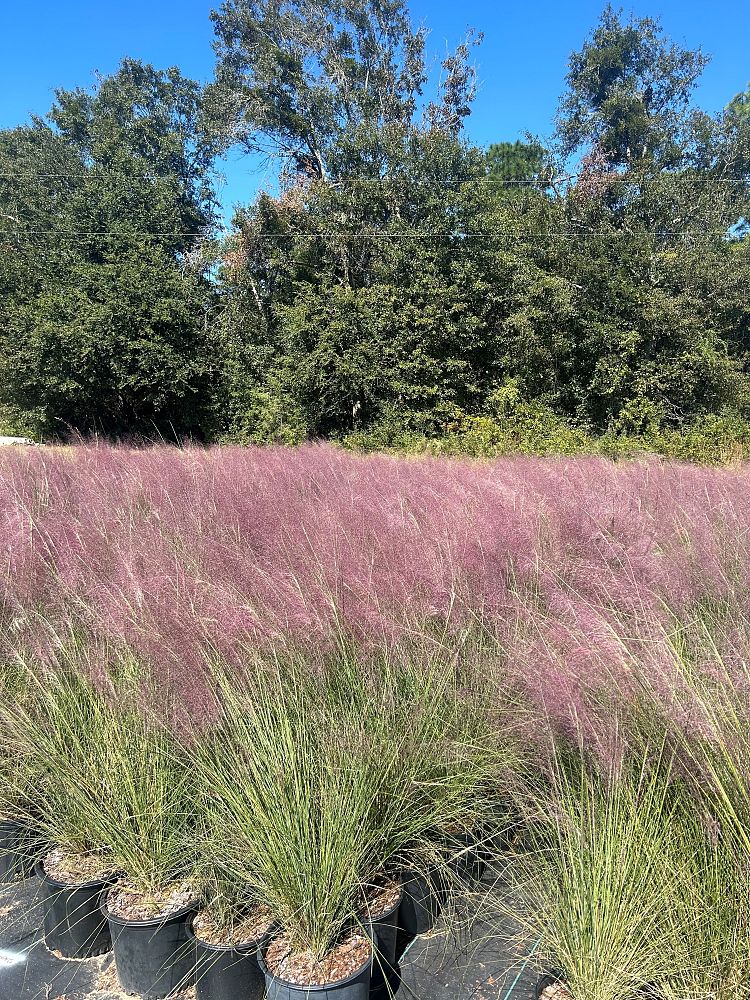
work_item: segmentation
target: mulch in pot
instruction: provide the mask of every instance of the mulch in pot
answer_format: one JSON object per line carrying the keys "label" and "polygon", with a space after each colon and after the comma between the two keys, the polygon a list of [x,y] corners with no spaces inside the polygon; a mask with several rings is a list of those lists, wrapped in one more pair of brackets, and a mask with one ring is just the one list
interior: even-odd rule
{"label": "mulch in pot", "polygon": [[363,968],[370,959],[372,951],[371,939],[361,930],[355,929],[347,932],[337,944],[322,958],[318,958],[312,951],[295,951],[287,935],[279,935],[271,942],[265,954],[265,964],[270,973],[284,982],[303,987],[332,985],[353,975]]}
{"label": "mulch in pot", "polygon": [[535,994],[536,1000],[572,1000],[572,995],[568,985],[561,973],[549,971],[541,974],[538,979],[535,988]]}
{"label": "mulch in pot", "polygon": [[392,910],[400,900],[402,890],[400,883],[394,880],[385,878],[374,882],[366,888],[360,911],[366,918],[374,922]]}
{"label": "mulch in pot", "polygon": [[176,882],[167,886],[161,891],[149,893],[138,890],[123,881],[113,886],[107,896],[106,905],[107,913],[126,921],[143,921],[169,917],[179,912],[194,902],[196,895],[195,887],[187,882]]}
{"label": "mulch in pot", "polygon": [[100,906],[102,896],[111,882],[112,864],[105,854],[93,852],[76,854],[56,847],[35,865],[35,871],[40,880],[44,907],[44,937],[46,948],[54,954],[70,959],[87,959],[103,953],[111,949],[111,938],[106,920],[102,914]]}
{"label": "mulch in pot", "polygon": [[274,923],[272,911],[266,906],[258,905],[230,927],[221,926],[209,910],[200,911],[193,920],[192,929],[197,939],[204,943],[217,947],[240,947],[258,943],[264,938]]}
{"label": "mulch in pot", "polygon": [[101,852],[76,852],[57,847],[48,852],[42,860],[42,866],[45,873],[51,878],[61,883],[72,886],[83,885],[90,882],[110,879],[113,875],[114,871],[111,859]]}
{"label": "mulch in pot", "polygon": [[196,893],[191,883],[175,882],[156,892],[136,891],[134,886],[122,882],[112,887],[101,906],[111,933],[118,978],[124,992],[139,995],[150,1000],[167,997],[195,982],[195,950],[189,939],[188,924],[195,912]]}

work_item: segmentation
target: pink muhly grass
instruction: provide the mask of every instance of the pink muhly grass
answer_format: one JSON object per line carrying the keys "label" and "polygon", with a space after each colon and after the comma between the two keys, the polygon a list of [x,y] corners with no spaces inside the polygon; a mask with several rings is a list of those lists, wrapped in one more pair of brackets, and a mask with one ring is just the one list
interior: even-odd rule
{"label": "pink muhly grass", "polygon": [[97,650],[126,650],[183,703],[187,714],[211,713],[207,664],[213,657],[240,668],[248,656],[297,645],[314,662],[344,639],[364,652],[401,643],[459,642],[469,629],[492,638],[481,658],[483,671],[504,670],[552,723],[608,745],[606,704],[635,697],[634,672],[645,670],[665,698],[674,679],[666,637],[674,620],[691,620],[701,606],[732,608],[720,640],[728,666],[745,656],[750,564],[750,469],[706,469],[653,460],[616,464],[597,458],[556,460],[520,457],[490,463],[352,455],[325,445],[288,448],[130,449],[98,445],[60,450],[19,451],[0,455],[0,640],[4,657],[24,648],[40,659],[54,651],[54,633],[72,621]]}

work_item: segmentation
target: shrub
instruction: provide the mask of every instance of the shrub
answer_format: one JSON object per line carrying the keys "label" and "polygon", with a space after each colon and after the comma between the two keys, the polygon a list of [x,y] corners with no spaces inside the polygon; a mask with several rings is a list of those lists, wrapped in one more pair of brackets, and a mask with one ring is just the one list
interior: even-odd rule
{"label": "shrub", "polygon": [[365,431],[353,432],[342,438],[342,445],[353,450],[365,452],[381,451],[409,455],[439,455],[491,459],[517,454],[547,456],[600,455],[617,461],[651,454],[704,465],[724,465],[746,460],[750,452],[750,423],[742,416],[708,414],[695,419],[680,429],[655,427],[638,434],[612,430],[599,434],[572,424],[541,403],[515,403],[513,408],[500,414],[476,416],[459,414],[456,420],[447,421],[440,431],[432,433],[399,427],[398,422],[382,422]]}

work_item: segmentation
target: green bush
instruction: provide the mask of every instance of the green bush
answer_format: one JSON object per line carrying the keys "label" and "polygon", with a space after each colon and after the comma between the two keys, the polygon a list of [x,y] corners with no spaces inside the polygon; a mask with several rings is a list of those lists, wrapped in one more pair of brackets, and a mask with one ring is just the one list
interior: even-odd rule
{"label": "green bush", "polygon": [[0,405],[0,436],[15,436],[28,437],[32,436],[32,430],[31,421],[28,414],[25,417],[15,412],[10,408]]}
{"label": "green bush", "polygon": [[750,421],[739,415],[706,415],[679,429],[655,429],[640,435],[609,432],[599,435],[571,424],[542,403],[515,403],[509,412],[492,415],[461,415],[445,425],[442,434],[431,434],[384,420],[368,430],[348,434],[341,440],[344,447],[364,451],[385,451],[409,455],[426,454],[490,459],[516,454],[550,456],[599,455],[615,460],[626,459],[645,454],[654,454],[681,461],[718,466],[750,458]]}

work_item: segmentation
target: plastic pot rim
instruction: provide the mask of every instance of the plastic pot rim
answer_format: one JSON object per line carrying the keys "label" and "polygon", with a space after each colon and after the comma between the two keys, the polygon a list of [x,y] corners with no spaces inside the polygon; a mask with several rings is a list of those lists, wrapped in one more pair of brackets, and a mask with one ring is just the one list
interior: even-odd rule
{"label": "plastic pot rim", "polygon": [[0,819],[0,831],[6,830],[11,831],[26,829],[26,825],[22,819]]}
{"label": "plastic pot rim", "polygon": [[110,912],[107,906],[107,901],[105,897],[100,904],[100,909],[102,913],[109,922],[121,927],[158,927],[183,918],[197,909],[197,900],[185,905],[178,910],[168,914],[153,918],[141,919],[124,918]]}
{"label": "plastic pot rim", "polygon": [[57,888],[65,890],[92,890],[97,887],[103,890],[110,886],[115,877],[114,875],[107,877],[96,879],[91,879],[85,882],[72,883],[68,882],[63,882],[47,873],[43,865],[43,861],[39,860],[34,863],[34,872],[37,876],[41,880]]}
{"label": "plastic pot rim", "polygon": [[404,868],[401,875],[402,895],[405,888],[411,883],[420,881],[425,883],[432,888],[436,887],[435,875],[440,876],[445,868],[444,864],[437,863],[433,863],[423,868]]}
{"label": "plastic pot rim", "polygon": [[263,948],[258,950],[258,961],[261,971],[270,978],[290,989],[306,993],[329,990],[334,987],[345,985],[353,981],[362,974],[363,970],[372,964],[374,958],[376,945],[372,926],[369,922],[365,927],[365,932],[370,942],[370,953],[366,961],[352,973],[344,978],[321,984],[314,985],[293,983],[272,972],[265,963],[265,952],[270,942]]}

